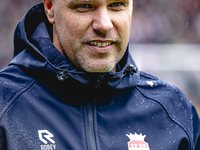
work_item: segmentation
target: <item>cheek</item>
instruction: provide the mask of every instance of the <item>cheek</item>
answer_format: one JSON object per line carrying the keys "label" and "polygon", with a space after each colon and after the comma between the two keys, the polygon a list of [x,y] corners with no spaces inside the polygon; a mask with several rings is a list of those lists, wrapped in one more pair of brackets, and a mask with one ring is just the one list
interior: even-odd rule
{"label": "cheek", "polygon": [[124,39],[130,38],[129,37],[130,33],[131,21],[131,16],[126,13],[123,13],[125,14],[120,16],[120,21],[118,18],[115,23],[116,30],[117,30],[119,35]]}
{"label": "cheek", "polygon": [[61,11],[55,11],[58,13],[55,13],[55,22],[56,26],[60,33],[61,34],[64,36],[66,36],[71,35],[76,33],[73,32],[77,32],[77,27],[76,27],[77,25],[75,20],[76,19],[72,17],[69,13]]}
{"label": "cheek", "polygon": [[122,41],[122,44],[127,44],[129,40],[130,32],[130,25],[127,23],[120,23],[117,29],[119,31],[117,31]]}
{"label": "cheek", "polygon": [[75,15],[71,14],[73,15],[68,15],[64,18],[62,19],[65,19],[65,28],[70,34],[72,36],[80,38],[83,36],[89,27],[90,25],[90,20],[86,18],[88,17],[79,16],[78,14],[78,16],[74,14]]}

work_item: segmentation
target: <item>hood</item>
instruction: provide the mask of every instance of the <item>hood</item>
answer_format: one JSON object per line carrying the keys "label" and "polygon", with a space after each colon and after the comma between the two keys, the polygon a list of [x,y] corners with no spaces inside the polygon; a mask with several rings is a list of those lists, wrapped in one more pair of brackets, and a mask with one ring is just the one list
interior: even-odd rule
{"label": "hood", "polygon": [[35,6],[26,13],[17,26],[15,31],[14,40],[14,47],[15,49],[14,54],[14,58],[10,64],[11,65],[15,65],[19,67],[32,76],[37,79],[47,83],[51,82],[53,86],[53,84],[63,84],[69,80],[81,85],[89,85],[94,86],[98,88],[102,86],[106,89],[124,89],[137,87],[136,86],[139,79],[139,72],[127,48],[125,55],[119,63],[121,67],[121,71],[116,72],[100,73],[90,73],[82,71],[82,72],[73,67],[68,60],[68,59],[61,54],[52,43],[52,25],[48,21],[45,13],[43,4],[42,3]]}

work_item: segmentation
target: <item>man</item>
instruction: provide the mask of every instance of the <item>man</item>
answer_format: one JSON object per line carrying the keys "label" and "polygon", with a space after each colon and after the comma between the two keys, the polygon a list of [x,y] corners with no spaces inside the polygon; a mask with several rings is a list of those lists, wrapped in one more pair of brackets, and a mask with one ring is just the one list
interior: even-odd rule
{"label": "man", "polygon": [[159,79],[138,70],[128,51],[128,43],[132,10],[133,4],[132,0],[43,0],[43,4],[40,4],[34,7],[22,18],[17,27],[15,33],[15,49],[14,58],[7,67],[2,70],[0,74],[0,150],[6,150],[8,149],[17,150],[117,150],[190,150],[200,150],[200,127],[199,118],[193,105],[179,89]]}

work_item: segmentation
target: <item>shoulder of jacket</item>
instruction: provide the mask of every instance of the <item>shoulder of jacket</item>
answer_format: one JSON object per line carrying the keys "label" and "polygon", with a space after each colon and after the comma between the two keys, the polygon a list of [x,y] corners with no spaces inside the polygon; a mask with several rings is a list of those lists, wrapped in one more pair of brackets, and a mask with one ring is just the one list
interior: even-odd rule
{"label": "shoulder of jacket", "polygon": [[140,80],[138,83],[138,88],[145,96],[150,98],[161,102],[166,103],[166,106],[171,104],[168,102],[175,103],[177,102],[188,103],[186,104],[191,103],[191,102],[181,90],[177,87],[161,79],[146,73],[142,72],[140,74]]}
{"label": "shoulder of jacket", "polygon": [[139,81],[137,89],[146,97],[159,103],[163,105],[169,113],[185,112],[188,109],[193,106],[192,102],[188,99],[184,93],[177,87],[163,80],[148,74],[143,72],[141,72],[141,74],[140,81]]}
{"label": "shoulder of jacket", "polygon": [[140,79],[137,89],[143,96],[157,103],[162,107],[169,117],[171,121],[178,125],[179,126],[187,133],[190,138],[191,142],[193,141],[193,131],[194,131],[193,127],[193,123],[195,122],[199,122],[199,120],[194,120],[193,116],[194,112],[193,113],[194,106],[192,103],[180,89],[175,86],[168,83],[158,78],[143,72],[141,72]]}
{"label": "shoulder of jacket", "polygon": [[25,74],[22,70],[15,66],[9,66],[0,71],[0,109],[0,120],[2,117],[8,109],[22,93],[23,93],[30,88],[29,87],[33,85],[36,81],[30,77]]}

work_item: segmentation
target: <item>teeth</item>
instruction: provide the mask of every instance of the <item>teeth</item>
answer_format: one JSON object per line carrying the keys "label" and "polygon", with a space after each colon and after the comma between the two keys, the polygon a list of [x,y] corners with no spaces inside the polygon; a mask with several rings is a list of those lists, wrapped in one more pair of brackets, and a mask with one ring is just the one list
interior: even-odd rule
{"label": "teeth", "polygon": [[90,42],[90,45],[94,45],[100,47],[105,47],[109,45],[111,45],[112,42]]}
{"label": "teeth", "polygon": [[102,47],[102,43],[101,42],[97,42],[97,46],[100,47]]}
{"label": "teeth", "polygon": [[107,46],[107,43],[102,43],[101,46],[103,47]]}

